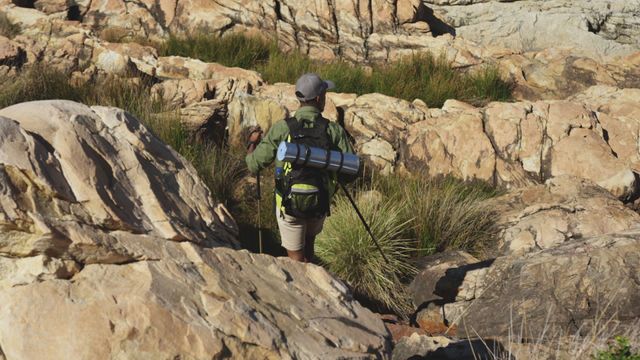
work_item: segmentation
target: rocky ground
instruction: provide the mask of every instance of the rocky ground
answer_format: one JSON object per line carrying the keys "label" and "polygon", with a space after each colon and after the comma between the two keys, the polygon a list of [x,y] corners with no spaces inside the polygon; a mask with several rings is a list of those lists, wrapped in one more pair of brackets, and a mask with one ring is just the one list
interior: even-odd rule
{"label": "rocky ground", "polygon": [[265,129],[297,108],[291,84],[266,84],[257,72],[187,58],[159,56],[154,48],[134,43],[109,43],[100,37],[102,30],[118,28],[142,37],[159,39],[170,33],[208,26],[210,32],[267,32],[281,39],[284,47],[296,48],[318,59],[346,58],[358,62],[389,61],[419,49],[440,52],[464,72],[492,63],[514,81],[515,103],[492,103],[479,108],[451,99],[441,109],[380,95],[330,94],[325,117],[342,123],[353,138],[358,152],[383,173],[425,171],[429,176],[450,175],[465,179],[480,179],[510,190],[492,201],[499,216],[499,235],[488,261],[458,251],[423,259],[411,291],[416,311],[410,324],[376,315],[353,299],[347,287],[320,267],[238,251],[237,226],[222,204],[216,204],[191,165],[122,110],[58,101],[19,104],[0,110],[0,303],[0,359],[67,358],[73,353],[77,358],[311,358],[474,358],[479,351],[520,359],[556,358],[557,352],[527,347],[544,333],[559,337],[613,324],[623,330],[640,326],[640,238],[636,200],[640,197],[640,53],[639,1],[386,1],[138,1],[3,1],[0,10],[23,29],[14,39],[0,37],[0,74],[9,75],[30,64],[43,63],[72,73],[71,81],[82,83],[107,74],[151,78],[156,82],[152,92],[181,108],[182,122],[198,137],[215,137],[219,122],[226,123],[231,141],[239,142],[242,129],[259,123]]}

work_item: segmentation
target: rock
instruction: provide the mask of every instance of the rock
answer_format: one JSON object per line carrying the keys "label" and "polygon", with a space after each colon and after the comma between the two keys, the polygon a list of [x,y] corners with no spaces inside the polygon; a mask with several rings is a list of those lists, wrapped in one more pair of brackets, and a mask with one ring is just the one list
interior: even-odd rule
{"label": "rock", "polygon": [[356,98],[354,105],[348,108],[345,114],[345,128],[355,139],[356,151],[372,162],[385,173],[392,172],[395,168],[399,150],[406,130],[409,125],[425,118],[425,113],[409,102],[379,94],[368,94]]}
{"label": "rock", "polygon": [[3,36],[0,36],[0,66],[21,67],[26,60],[26,54],[24,50],[20,46],[20,45],[9,39]]}
{"label": "rock", "polygon": [[[501,358],[512,359],[512,354],[510,353],[511,345],[508,350],[499,342],[491,339],[475,340],[461,340],[457,341],[441,336],[431,337],[424,335],[415,334],[401,339],[396,345],[393,352],[393,359],[403,360],[416,359],[460,360],[470,360],[496,358]],[[518,359],[528,359],[519,355]],[[532,358],[540,359],[536,357]]]}
{"label": "rock", "polygon": [[227,125],[228,126],[229,140],[232,144],[243,144],[247,141],[243,136],[243,130],[253,126],[259,125],[263,130],[266,133],[271,126],[277,121],[285,119],[289,116],[288,111],[281,104],[276,101],[269,99],[246,94],[239,94],[228,106],[229,113]]}
{"label": "rock", "polygon": [[179,110],[182,124],[186,126],[184,127],[193,134],[195,140],[200,143],[214,143],[221,146],[223,145],[225,134],[225,129],[227,124],[226,120],[228,115],[227,106],[225,102],[217,100],[209,100],[190,105]]}
{"label": "rock", "polygon": [[425,357],[430,353],[440,348],[448,346],[452,341],[445,337],[430,337],[426,335],[420,335],[416,333],[400,340],[396,345],[393,352],[393,359],[402,360],[414,359],[415,357],[421,358]]}
{"label": "rock", "polygon": [[574,129],[570,135],[559,142],[555,145],[551,154],[551,176],[571,175],[592,180],[609,191],[616,196],[622,199],[629,199],[635,195],[637,186],[635,176],[631,169],[623,161],[618,159],[611,151],[610,147],[602,137],[587,129]]}
{"label": "rock", "polygon": [[227,78],[233,78],[246,79],[254,88],[263,83],[263,80],[257,72],[238,68],[230,68],[214,63],[208,63],[195,59],[176,56],[169,56],[167,57],[159,57],[157,61],[157,68],[155,68],[155,73],[148,75],[156,76],[163,79],[181,79],[204,80],[212,79],[215,80],[223,80]]}
{"label": "rock", "polygon": [[444,300],[454,300],[458,292],[458,287],[453,284],[462,282],[463,278],[451,279],[454,281],[439,281],[446,276],[456,276],[457,274],[453,272],[446,272],[450,269],[456,268],[467,265],[478,263],[480,261],[468,253],[461,251],[451,251],[427,256],[419,259],[417,266],[421,271],[414,278],[409,287],[409,291],[413,299],[413,303],[416,308],[420,308],[429,303]]}
{"label": "rock", "polygon": [[578,2],[562,0],[556,0],[548,2],[528,1],[499,2],[473,1],[467,2],[427,0],[425,5],[433,10],[435,15],[454,29],[456,35],[486,46],[497,46],[526,51],[555,47],[562,48],[570,48],[574,54],[598,59],[624,55],[640,50],[638,13],[640,15],[640,3],[633,1],[629,2],[612,0],[597,2]]}
{"label": "rock", "polygon": [[425,308],[419,311],[416,315],[416,322],[420,328],[426,331],[430,336],[439,335],[444,335],[455,336],[457,332],[457,325],[448,326],[441,307],[432,303]]}
{"label": "rock", "polygon": [[54,100],[19,104],[0,110],[0,302],[0,341],[3,358],[39,358],[45,352],[50,359],[83,358],[244,358],[313,359],[319,354],[327,358],[389,358],[392,343],[381,319],[354,300],[347,286],[317,266],[227,248],[237,246],[237,225],[222,205],[214,203],[194,168],[172,149],[161,142],[134,118],[120,109],[96,106],[90,107],[68,101]]}
{"label": "rock", "polygon": [[216,91],[216,85],[218,82],[214,80],[200,80],[182,79],[180,80],[166,80],[152,86],[151,91],[152,95],[162,99],[171,106],[176,107],[183,107],[206,100],[210,100],[214,98]]}
{"label": "rock", "polygon": [[517,331],[526,339],[537,340],[543,333],[550,334],[561,333],[565,334],[586,333],[591,328],[601,328],[607,324],[617,324],[622,330],[627,326],[633,326],[640,315],[640,284],[637,277],[640,265],[640,231],[634,230],[563,243],[549,249],[523,255],[499,257],[484,269],[484,274],[465,279],[461,287],[471,289],[474,296],[443,305],[447,321],[458,326],[459,335],[484,338],[508,336],[522,327],[524,331]]}
{"label": "rock", "polygon": [[58,13],[65,12],[65,16],[69,8],[67,0],[35,0],[34,3],[35,8],[47,14],[54,14]]}
{"label": "rock", "polygon": [[425,330],[404,324],[385,323],[385,325],[392,337],[392,338],[396,343],[402,339],[414,335],[412,334],[426,335],[427,333]]}
{"label": "rock", "polygon": [[452,175],[465,179],[478,179],[493,182],[496,165],[495,153],[491,143],[484,134],[482,114],[478,109],[460,110],[448,107],[446,103],[442,110],[431,112],[429,118],[411,125],[407,130],[406,149],[401,156],[409,170],[423,169],[429,176]]}
{"label": "rock", "polygon": [[[254,94],[264,99],[268,99],[273,100],[285,107],[290,114],[295,114],[295,111],[300,107],[300,103],[295,95],[295,85],[293,85],[282,83],[275,83],[277,84],[261,86],[257,89]],[[337,107],[333,100],[336,99],[343,104],[347,102],[350,94],[339,94],[328,92],[324,109],[322,114],[327,119],[331,121],[338,121],[339,117]]]}
{"label": "rock", "polygon": [[640,215],[629,209],[607,191],[586,180],[570,177],[558,177],[549,180],[543,185],[537,185],[513,191],[498,198],[490,200],[491,206],[500,215],[497,225],[500,230],[498,249],[498,254],[515,254],[520,255],[527,252],[551,248],[567,241],[576,241],[581,239],[629,230],[640,222]]}
{"label": "rock", "polygon": [[151,244],[162,245],[158,258],[118,265],[102,264],[88,264],[70,280],[42,277],[37,281],[0,289],[0,340],[6,358],[38,358],[46,348],[49,359],[66,359],[70,353],[79,358],[141,358],[167,359],[184,358],[201,359],[218,357],[243,358],[313,359],[319,354],[328,359],[351,358],[389,358],[390,342],[382,321],[351,298],[346,286],[319,267],[271,257],[224,249],[203,249],[191,243],[172,243],[153,238]]}
{"label": "rock", "polygon": [[639,141],[640,121],[640,104],[637,100],[640,96],[640,89],[620,89],[608,86],[595,86],[582,93],[575,95],[571,100],[587,104],[594,110],[600,124],[607,138],[607,143],[611,148],[611,153],[631,167],[636,172],[640,171],[640,153],[636,150],[634,145]]}
{"label": "rock", "polygon": [[0,253],[16,257],[44,254],[83,263],[121,263],[140,258],[136,241],[147,242],[145,236],[153,236],[172,241],[191,241],[204,246],[238,246],[236,224],[212,200],[208,189],[197,176],[195,169],[180,156],[153,136],[133,117],[121,110],[98,106],[91,108],[67,100],[23,103],[0,110],[2,133],[0,148],[1,177],[4,190],[0,195],[0,233],[11,234],[0,237]]}

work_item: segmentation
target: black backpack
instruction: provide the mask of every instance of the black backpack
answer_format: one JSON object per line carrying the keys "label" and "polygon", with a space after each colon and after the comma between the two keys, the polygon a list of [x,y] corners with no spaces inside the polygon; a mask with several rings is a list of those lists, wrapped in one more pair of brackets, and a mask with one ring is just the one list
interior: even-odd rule
{"label": "black backpack", "polygon": [[[328,186],[329,176],[326,170],[318,169],[290,163],[285,163],[282,175],[278,182],[278,189],[282,197],[282,204],[285,214],[299,218],[319,218],[328,214],[330,205]],[[321,116],[312,121],[290,118],[286,120],[289,130],[289,142],[328,150],[332,147],[327,131],[329,122]],[[304,127],[312,122],[313,126],[309,127]]]}

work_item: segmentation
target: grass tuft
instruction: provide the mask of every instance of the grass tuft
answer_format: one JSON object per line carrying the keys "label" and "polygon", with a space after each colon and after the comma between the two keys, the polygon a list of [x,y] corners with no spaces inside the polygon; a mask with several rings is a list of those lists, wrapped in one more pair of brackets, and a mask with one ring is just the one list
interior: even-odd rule
{"label": "grass tuft", "polygon": [[0,12],[0,35],[11,39],[20,34],[21,30],[20,25],[12,23],[4,12]]}
{"label": "grass tuft", "polygon": [[347,198],[343,196],[338,196],[331,214],[317,240],[316,253],[324,266],[331,272],[351,285],[355,293],[380,303],[383,306],[400,314],[409,314],[412,310],[409,299],[399,278],[415,275],[416,271],[408,261],[413,250],[410,240],[400,237],[409,223],[402,215],[402,205],[388,199],[377,201],[358,201],[358,206],[369,225],[389,263],[385,261],[377,247],[363,226]]}

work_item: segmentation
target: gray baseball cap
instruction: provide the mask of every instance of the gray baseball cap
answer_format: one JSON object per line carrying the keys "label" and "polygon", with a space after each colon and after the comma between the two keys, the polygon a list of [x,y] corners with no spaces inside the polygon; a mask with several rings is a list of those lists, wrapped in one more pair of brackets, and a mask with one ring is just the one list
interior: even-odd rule
{"label": "gray baseball cap", "polygon": [[335,84],[331,81],[327,80],[322,80],[317,74],[313,73],[306,73],[299,78],[296,83],[296,97],[301,101],[308,101],[313,99],[323,94],[329,89],[335,88]]}

